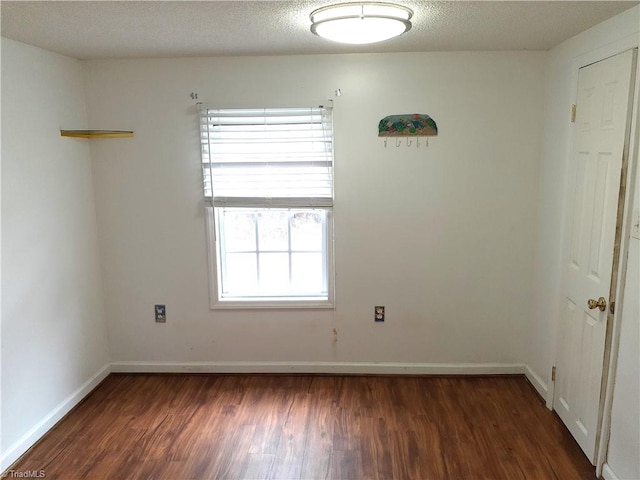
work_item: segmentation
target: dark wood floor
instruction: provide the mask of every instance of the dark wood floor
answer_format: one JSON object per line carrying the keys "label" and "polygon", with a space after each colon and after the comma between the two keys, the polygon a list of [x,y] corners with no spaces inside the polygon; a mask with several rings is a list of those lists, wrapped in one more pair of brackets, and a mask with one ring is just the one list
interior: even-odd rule
{"label": "dark wood floor", "polygon": [[13,467],[14,471],[43,470],[47,479],[205,479],[344,480],[389,479],[397,480],[462,479],[595,479],[594,470],[555,414],[546,409],[524,377],[367,377],[228,375],[111,375]]}

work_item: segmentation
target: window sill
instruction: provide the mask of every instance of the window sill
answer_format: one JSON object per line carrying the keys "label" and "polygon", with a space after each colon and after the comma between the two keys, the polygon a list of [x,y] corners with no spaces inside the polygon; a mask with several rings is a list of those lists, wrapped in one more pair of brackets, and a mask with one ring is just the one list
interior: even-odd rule
{"label": "window sill", "polygon": [[230,310],[253,309],[262,309],[266,310],[271,309],[333,309],[334,305],[332,301],[328,300],[321,300],[311,299],[307,300],[301,299],[290,300],[280,299],[269,300],[269,299],[260,298],[258,299],[250,299],[218,300],[213,302],[210,306],[211,310]]}

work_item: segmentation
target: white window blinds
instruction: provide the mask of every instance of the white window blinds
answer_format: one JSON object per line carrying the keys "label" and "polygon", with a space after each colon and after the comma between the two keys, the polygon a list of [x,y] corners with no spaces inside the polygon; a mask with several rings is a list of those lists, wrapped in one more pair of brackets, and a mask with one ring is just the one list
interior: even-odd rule
{"label": "white window blinds", "polygon": [[333,205],[333,146],[332,110],[326,107],[267,109],[212,109],[201,106],[200,114],[202,157],[205,197],[212,200],[214,206],[278,207],[291,206],[327,207]]}

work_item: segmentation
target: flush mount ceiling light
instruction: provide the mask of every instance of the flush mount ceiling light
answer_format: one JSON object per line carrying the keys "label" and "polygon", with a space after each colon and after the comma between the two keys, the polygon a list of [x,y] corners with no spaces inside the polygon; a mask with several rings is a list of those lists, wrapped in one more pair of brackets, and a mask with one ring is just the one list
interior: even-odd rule
{"label": "flush mount ceiling light", "polygon": [[400,35],[412,28],[410,20],[413,14],[412,10],[403,6],[390,3],[374,2],[359,2],[357,3],[343,3],[319,8],[310,14],[312,32],[319,36],[336,42],[354,44],[365,44],[383,41]]}

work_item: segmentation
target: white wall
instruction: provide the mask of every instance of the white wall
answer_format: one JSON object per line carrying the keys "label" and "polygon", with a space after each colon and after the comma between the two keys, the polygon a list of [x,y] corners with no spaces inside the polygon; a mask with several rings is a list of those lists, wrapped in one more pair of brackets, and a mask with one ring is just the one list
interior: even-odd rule
{"label": "white wall", "polygon": [[[89,122],[95,128],[133,129],[135,138],[91,143],[110,346],[115,369],[175,369],[176,363],[250,362],[249,370],[269,362],[320,362],[325,372],[335,364],[385,362],[416,364],[497,364],[499,371],[521,371],[525,358],[525,328],[529,313],[537,197],[544,74],[546,52],[503,52],[295,56],[281,57],[205,58],[88,61],[84,65]],[[335,217],[336,309],[308,311],[209,311],[197,114],[190,92],[198,92],[199,100],[220,107],[309,106],[326,102],[339,87],[343,95],[335,100],[336,198]],[[385,146],[377,136],[377,122],[389,113],[429,113],[438,123],[440,132],[428,148]],[[168,324],[154,324],[153,304],[167,304]],[[373,306],[387,306],[386,324],[373,323]],[[339,330],[335,343],[332,328]]]}
{"label": "white wall", "polygon": [[[555,361],[560,305],[559,284],[561,276],[562,247],[565,233],[563,213],[565,209],[567,172],[571,135],[569,117],[571,104],[575,101],[578,68],[639,45],[640,7],[635,7],[572,38],[553,48],[549,53],[545,94],[544,134],[542,146],[540,191],[534,278],[531,322],[527,330],[527,374],[551,406],[553,388],[549,388],[551,368]],[[617,419],[612,426],[608,466],[623,472],[636,472],[630,478],[639,478],[637,460],[640,456],[638,414],[639,405],[637,388],[632,383],[623,388],[616,384],[613,416]],[[639,287],[631,272],[624,294],[625,300],[618,367],[618,378],[633,378],[637,383],[638,353],[638,315],[625,310],[635,303],[637,308]],[[629,267],[632,271],[635,243],[631,250]]]}
{"label": "white wall", "polygon": [[1,472],[50,427],[108,371],[107,339],[103,311],[95,212],[88,141],[60,137],[59,128],[87,128],[81,62],[10,40],[2,39],[2,295],[1,466]]}

